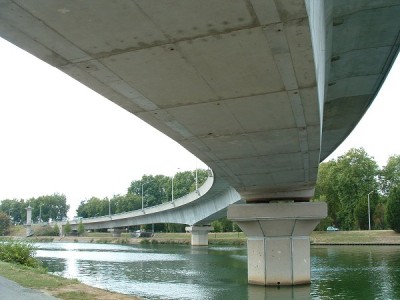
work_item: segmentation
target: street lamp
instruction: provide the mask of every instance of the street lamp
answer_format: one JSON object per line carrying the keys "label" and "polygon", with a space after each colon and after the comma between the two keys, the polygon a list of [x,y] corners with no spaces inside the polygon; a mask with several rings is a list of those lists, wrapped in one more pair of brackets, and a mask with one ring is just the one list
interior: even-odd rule
{"label": "street lamp", "polygon": [[197,167],[196,165],[195,176],[195,183],[196,193],[198,190],[198,172]]}
{"label": "street lamp", "polygon": [[109,216],[111,219],[111,199],[109,199]]}
{"label": "street lamp", "polygon": [[142,198],[141,196],[142,200],[142,212],[144,209],[144,192],[143,188],[145,184],[146,183],[142,183],[141,188],[141,194]]}
{"label": "street lamp", "polygon": [[42,208],[43,204],[40,204],[40,208],[39,221],[41,224],[42,220]]}
{"label": "street lamp", "polygon": [[371,230],[370,214],[370,194],[374,192],[372,190],[369,194],[368,192],[368,216],[369,230]]}
{"label": "street lamp", "polygon": [[[172,177],[172,193],[171,202],[175,201],[174,200],[174,178],[176,174],[175,173]],[[180,169],[181,168],[178,168],[178,173]]]}
{"label": "street lamp", "polygon": [[172,177],[172,185],[171,194],[172,192],[171,198],[171,202],[175,201],[174,200],[174,179],[175,173]]}

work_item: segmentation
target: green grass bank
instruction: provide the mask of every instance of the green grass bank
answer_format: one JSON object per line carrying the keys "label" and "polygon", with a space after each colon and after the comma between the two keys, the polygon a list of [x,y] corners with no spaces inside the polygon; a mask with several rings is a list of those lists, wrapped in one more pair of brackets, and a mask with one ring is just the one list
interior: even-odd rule
{"label": "green grass bank", "polygon": [[[103,243],[126,244],[190,244],[191,238],[190,233],[155,233],[153,237],[147,238],[132,238],[129,234],[124,233],[119,237],[114,237],[109,233],[87,233],[83,236],[55,237],[35,237],[29,238],[30,241],[45,242],[64,242],[87,243]],[[320,245],[400,245],[400,234],[390,230],[372,230],[370,231],[346,231],[328,232],[316,231],[311,234],[310,239],[311,244]],[[231,232],[229,233],[209,233],[209,245],[246,245],[247,238],[243,232]]]}
{"label": "green grass bank", "polygon": [[[47,274],[45,270],[41,268],[32,268],[13,264],[0,261],[0,275],[16,282],[23,286],[43,291],[61,299],[69,300],[110,299],[120,300],[131,299],[138,299],[140,298],[115,293],[91,287],[83,284],[75,280],[67,279],[57,276]],[[400,234],[390,230],[381,230],[379,231],[349,231],[327,232],[313,232],[310,238],[311,245],[400,245]],[[156,244],[190,244],[190,233],[156,233],[152,238],[131,238],[129,234],[124,234],[120,237],[113,237],[108,233],[88,233],[84,236],[80,237],[37,237],[29,238],[29,241],[85,243],[100,243],[133,244],[147,243]],[[210,245],[245,245],[247,240],[243,232],[235,232],[233,233],[209,233],[209,240]],[[20,239],[22,237],[13,237]]]}

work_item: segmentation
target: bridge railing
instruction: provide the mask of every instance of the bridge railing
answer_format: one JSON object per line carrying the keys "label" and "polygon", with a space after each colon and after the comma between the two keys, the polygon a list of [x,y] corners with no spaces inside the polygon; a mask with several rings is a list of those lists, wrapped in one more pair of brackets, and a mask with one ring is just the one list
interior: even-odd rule
{"label": "bridge railing", "polygon": [[208,176],[206,180],[198,189],[172,201],[166,202],[153,206],[135,210],[109,215],[100,216],[84,218],[75,219],[69,222],[72,225],[78,224],[82,219],[82,223],[86,224],[91,223],[96,223],[135,217],[159,212],[169,210],[190,203],[194,202],[198,200],[210,190],[214,182],[214,175],[211,169],[208,169]]}

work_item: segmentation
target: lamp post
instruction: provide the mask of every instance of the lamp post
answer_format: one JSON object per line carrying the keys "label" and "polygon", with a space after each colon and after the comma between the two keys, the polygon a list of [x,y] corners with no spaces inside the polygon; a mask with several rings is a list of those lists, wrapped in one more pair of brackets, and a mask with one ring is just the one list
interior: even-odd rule
{"label": "lamp post", "polygon": [[[174,200],[174,181],[175,173],[172,177],[172,191],[171,202],[175,201]],[[178,168],[178,173],[180,169],[181,168]]]}
{"label": "lamp post", "polygon": [[371,230],[370,214],[370,194],[374,192],[372,190],[369,194],[368,192],[368,218],[369,230]]}
{"label": "lamp post", "polygon": [[171,198],[171,202],[175,201],[174,200],[174,179],[175,173],[172,177],[172,184],[171,195],[172,193]]}
{"label": "lamp post", "polygon": [[195,186],[197,192],[198,190],[198,172],[197,167],[196,165],[195,176]]}
{"label": "lamp post", "polygon": [[111,219],[111,199],[109,199],[108,203],[109,201],[109,216]]}
{"label": "lamp post", "polygon": [[43,204],[40,204],[40,208],[39,221],[41,224],[42,220],[42,208]]}
{"label": "lamp post", "polygon": [[144,192],[143,188],[145,184],[146,183],[142,183],[141,187],[141,191],[142,205],[142,212],[144,209]]}

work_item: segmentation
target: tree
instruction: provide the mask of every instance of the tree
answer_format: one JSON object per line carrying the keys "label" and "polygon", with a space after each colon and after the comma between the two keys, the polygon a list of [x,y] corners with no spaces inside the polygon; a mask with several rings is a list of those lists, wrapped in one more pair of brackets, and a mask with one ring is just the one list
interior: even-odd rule
{"label": "tree", "polygon": [[[367,207],[367,195],[372,191],[378,191],[378,184],[376,178],[378,174],[378,167],[376,162],[362,148],[358,149],[353,148],[343,155],[338,158],[335,170],[335,187],[341,207],[338,217],[339,221],[344,229],[354,229],[358,227],[366,229],[365,224],[368,224],[368,213],[362,214],[363,207]],[[377,193],[373,193],[370,198],[371,202],[371,211],[373,211],[377,201],[376,197]],[[357,206],[357,214],[354,213]]]}
{"label": "tree", "polygon": [[398,186],[392,187],[390,193],[388,197],[387,212],[386,214],[388,223],[390,228],[399,233],[400,233],[400,185]]}
{"label": "tree", "polygon": [[83,224],[81,219],[78,225],[78,228],[77,229],[78,235],[82,235],[85,231],[84,225]]}
{"label": "tree", "polygon": [[[230,232],[234,231],[234,227],[233,222],[229,220],[225,217],[224,217],[222,218],[221,218],[212,222],[211,225],[212,226],[214,227],[214,232]],[[239,228],[238,225],[235,229],[236,232],[238,228]]]}
{"label": "tree", "polygon": [[77,210],[77,215],[80,217],[86,218],[91,217],[108,215],[108,199],[102,199],[104,200],[94,197],[93,197],[88,200],[82,201]]}
{"label": "tree", "polygon": [[[337,176],[336,167],[337,163],[333,160],[325,163],[320,163],[319,169],[316,186],[314,197],[313,201],[322,201],[327,203],[328,207],[328,214],[329,222],[335,222],[338,214],[341,208],[338,194],[336,188],[336,174]],[[332,223],[327,226],[333,225]]]}
{"label": "tree", "polygon": [[1,201],[0,210],[10,216],[12,223],[17,224],[21,224],[25,222],[26,222],[26,207],[29,205],[26,205],[25,201],[21,199],[20,200],[16,199],[6,199]]}
{"label": "tree", "polygon": [[69,236],[68,235],[72,232],[72,230],[71,226],[68,220],[66,224],[64,227],[64,231],[65,235]]}
{"label": "tree", "polygon": [[385,216],[385,212],[386,208],[385,204],[381,203],[379,203],[375,208],[372,218],[373,218],[374,229],[381,230],[386,228]]}
{"label": "tree", "polygon": [[[141,180],[132,181],[130,186],[128,189],[128,194],[135,195],[142,198],[142,190],[143,192],[144,206],[147,207],[157,205],[171,200],[172,196],[172,177],[168,177],[163,175],[143,175]],[[179,172],[173,176],[173,181],[174,199],[180,198],[196,190],[196,171],[191,171]],[[198,186],[201,186],[208,177],[208,171],[198,169],[197,174]]]}
{"label": "tree", "polygon": [[400,155],[392,155],[394,156],[390,156],[385,167],[384,167],[380,173],[380,177],[381,189],[382,193],[386,196],[388,196],[392,188],[400,185]]}
{"label": "tree", "polygon": [[59,236],[60,234],[60,229],[58,225],[59,224],[55,224],[53,227],[54,236]]}
{"label": "tree", "polygon": [[10,217],[5,213],[4,212],[0,212],[0,235],[3,236],[8,234],[10,229],[11,223]]}
{"label": "tree", "polygon": [[337,161],[332,160],[327,163],[321,163],[319,171],[315,194],[313,201],[326,201],[328,205],[328,217],[335,225],[345,230],[350,230],[358,228],[364,229],[368,228],[368,194],[370,194],[371,214],[372,215],[376,206],[380,203],[380,199],[378,191],[379,187],[377,179],[379,172],[377,164],[362,148],[358,149],[353,148],[343,155],[338,158]]}
{"label": "tree", "polygon": [[67,203],[66,196],[63,194],[58,194],[56,193],[52,195],[47,195],[41,196],[37,198],[32,198],[28,200],[29,204],[33,208],[32,213],[32,220],[39,220],[39,218],[46,222],[50,219],[55,220],[61,220],[66,217],[69,209],[69,205]]}

